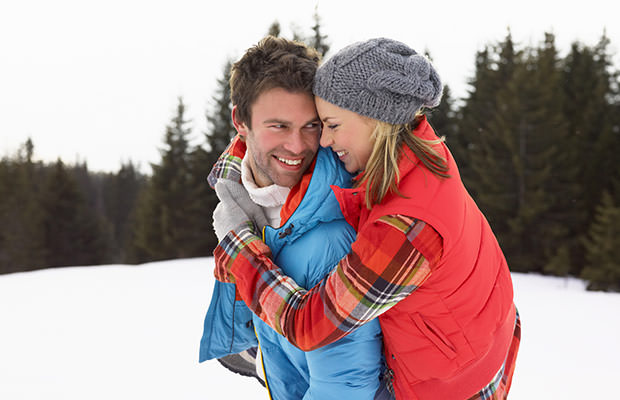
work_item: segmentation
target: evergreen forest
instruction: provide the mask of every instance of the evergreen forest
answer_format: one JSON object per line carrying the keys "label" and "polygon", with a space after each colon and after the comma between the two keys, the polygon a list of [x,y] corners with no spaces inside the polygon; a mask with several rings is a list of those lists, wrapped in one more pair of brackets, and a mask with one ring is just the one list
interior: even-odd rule
{"label": "evergreen forest", "polygon": [[[524,47],[514,43],[509,31],[503,39],[487,45],[475,55],[475,67],[464,98],[455,99],[446,85],[441,106],[427,111],[431,124],[445,140],[460,168],[461,178],[496,233],[512,271],[579,277],[588,281],[590,290],[620,291],[620,83],[618,67],[613,64],[610,42],[604,32],[596,44],[575,43],[560,55],[553,35],[547,32],[537,45]],[[217,198],[205,179],[214,163],[236,132],[230,120],[231,109],[228,81],[232,60],[225,60],[209,109],[205,113],[207,128],[199,145],[192,145],[184,101],[179,97],[176,111],[162,131],[161,160],[151,166],[151,174],[143,174],[129,161],[115,173],[91,172],[85,163],[66,164],[60,159],[52,163],[36,161],[36,144],[29,140],[13,153],[0,159],[0,274],[71,265],[134,264],[167,259],[210,256],[217,243],[211,224]],[[329,39],[321,30],[320,18],[315,13],[310,35],[294,33],[292,39],[304,41],[329,58]],[[275,21],[265,33],[280,36],[280,25]]]}

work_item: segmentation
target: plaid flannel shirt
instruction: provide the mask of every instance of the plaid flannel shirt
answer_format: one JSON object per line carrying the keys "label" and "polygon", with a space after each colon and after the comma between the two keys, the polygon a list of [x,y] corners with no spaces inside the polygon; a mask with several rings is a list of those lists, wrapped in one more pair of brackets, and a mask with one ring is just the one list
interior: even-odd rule
{"label": "plaid flannel shirt", "polygon": [[358,232],[357,239],[352,245],[352,252],[340,261],[331,274],[314,288],[307,290],[299,286],[282,272],[270,259],[270,250],[249,227],[236,232],[230,232],[217,247],[214,253],[216,264],[216,279],[236,283],[240,295],[257,315],[302,350],[309,351],[338,340],[356,328],[386,311],[417,289],[430,276],[442,253],[442,240],[439,234],[425,222],[401,215],[391,215],[382,217],[369,227]]}

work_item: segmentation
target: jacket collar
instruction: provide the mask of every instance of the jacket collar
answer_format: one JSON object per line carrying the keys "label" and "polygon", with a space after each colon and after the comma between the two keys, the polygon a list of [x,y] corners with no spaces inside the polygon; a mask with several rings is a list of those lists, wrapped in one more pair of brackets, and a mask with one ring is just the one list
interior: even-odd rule
{"label": "jacket collar", "polygon": [[[236,135],[226,149],[217,160],[207,178],[209,184],[213,189],[218,179],[229,179],[241,183],[241,163],[247,150],[246,143],[240,139],[240,135]],[[283,225],[287,221],[299,205],[304,197],[309,185],[316,163],[316,155],[314,160],[299,182],[292,188],[280,213],[280,217]]]}
{"label": "jacket collar", "polygon": [[[329,184],[339,187],[350,187],[351,181],[351,174],[346,171],[334,152],[325,148],[319,148],[314,164],[314,169],[303,177],[302,181],[297,187],[293,188],[284,208],[289,207],[285,210],[287,218],[282,220],[281,228],[265,230],[265,238],[277,236],[277,246],[281,246],[298,238],[321,223],[342,219],[340,207]],[[270,247],[274,252],[273,242],[268,241]]]}

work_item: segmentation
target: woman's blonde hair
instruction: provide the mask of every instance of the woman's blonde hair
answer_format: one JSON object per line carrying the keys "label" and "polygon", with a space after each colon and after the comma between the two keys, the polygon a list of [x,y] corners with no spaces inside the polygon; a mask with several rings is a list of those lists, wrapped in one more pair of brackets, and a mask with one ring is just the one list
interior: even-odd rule
{"label": "woman's blonde hair", "polygon": [[422,139],[411,133],[417,127],[423,118],[423,114],[419,113],[411,123],[405,124],[392,124],[375,120],[376,125],[370,139],[374,140],[373,148],[365,169],[357,181],[356,186],[366,184],[366,196],[365,200],[368,210],[374,205],[379,204],[390,191],[398,195],[403,196],[398,189],[400,178],[398,163],[403,153],[403,145],[408,147],[430,172],[442,178],[449,178],[447,161],[432,147],[445,139],[428,140]]}

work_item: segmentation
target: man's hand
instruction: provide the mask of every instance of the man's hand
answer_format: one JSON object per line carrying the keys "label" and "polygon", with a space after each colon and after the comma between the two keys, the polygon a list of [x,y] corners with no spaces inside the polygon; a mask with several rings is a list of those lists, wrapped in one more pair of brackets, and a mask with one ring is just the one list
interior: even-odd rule
{"label": "man's hand", "polygon": [[250,198],[248,193],[241,183],[226,179],[219,179],[215,186],[215,190],[220,201],[215,210],[213,216],[213,226],[219,242],[229,231],[234,230],[242,226],[247,226],[251,221],[259,231],[268,223],[267,219],[262,208],[254,203]]}

